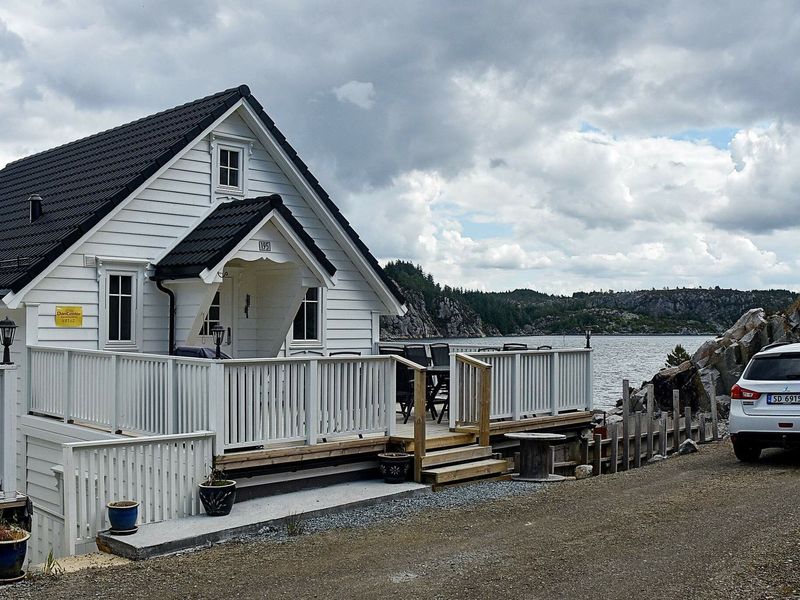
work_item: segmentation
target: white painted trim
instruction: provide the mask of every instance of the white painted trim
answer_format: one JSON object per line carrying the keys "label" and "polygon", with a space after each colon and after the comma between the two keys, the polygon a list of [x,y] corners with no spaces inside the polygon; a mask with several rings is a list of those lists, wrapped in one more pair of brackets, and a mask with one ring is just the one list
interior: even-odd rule
{"label": "white painted trim", "polygon": [[29,346],[34,346],[39,344],[39,303],[25,303],[25,323],[26,345]]}
{"label": "white painted trim", "polygon": [[[303,261],[306,265],[325,287],[331,287],[335,285],[333,280],[314,256],[308,250],[303,243],[294,233],[285,221],[275,210],[271,210],[247,235],[243,237],[231,251],[218,263],[211,269],[205,268],[199,275],[206,284],[217,283],[221,281],[219,274],[228,262],[233,260],[246,243],[261,229],[269,222],[272,222]],[[265,259],[270,258],[266,254]]]}
{"label": "white painted trim", "polygon": [[4,491],[11,491],[17,488],[17,467],[16,463],[17,451],[17,376],[16,365],[3,365],[1,370],[2,376],[2,385],[0,401],[0,433],[2,433],[2,448],[0,448],[0,455],[1,459],[0,466]]}
{"label": "white painted trim", "polygon": [[144,190],[163,174],[188,152],[193,149],[197,142],[207,136],[223,121],[236,111],[243,104],[244,100],[240,99],[211,124],[192,141],[187,144],[182,151],[178,152],[171,160],[166,163],[115,207],[93,227],[67,249],[54,261],[18,292],[10,292],[1,299],[8,309],[18,308],[27,293],[34,288],[69,256],[73,254],[77,249],[95,234],[111,220]]}
{"label": "white painted trim", "polygon": [[246,123],[258,136],[260,141],[273,159],[284,172],[288,174],[290,179],[300,192],[312,210],[332,235],[383,302],[385,306],[399,316],[404,315],[407,311],[406,307],[397,300],[338,222],[333,216],[322,200],[298,170],[295,165],[265,126],[247,102],[242,102],[243,116]]}

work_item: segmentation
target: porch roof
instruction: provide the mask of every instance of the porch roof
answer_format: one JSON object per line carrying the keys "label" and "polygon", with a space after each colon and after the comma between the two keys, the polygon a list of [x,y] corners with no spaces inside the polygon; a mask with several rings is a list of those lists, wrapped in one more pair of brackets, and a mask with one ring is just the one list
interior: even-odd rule
{"label": "porch roof", "polygon": [[275,211],[280,215],[318,263],[332,277],[337,270],[276,193],[272,195],[221,203],[156,264],[153,279],[159,280],[198,277],[205,270],[215,268],[243,240],[259,227],[270,212]]}

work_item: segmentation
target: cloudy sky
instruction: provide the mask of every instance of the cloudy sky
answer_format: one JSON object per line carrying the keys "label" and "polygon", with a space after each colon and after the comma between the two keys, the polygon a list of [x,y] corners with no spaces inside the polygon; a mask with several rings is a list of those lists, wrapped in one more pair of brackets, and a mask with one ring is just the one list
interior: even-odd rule
{"label": "cloudy sky", "polygon": [[583,290],[717,285],[740,288],[800,287],[800,12],[794,2],[445,2],[284,2],[185,0],[170,1],[4,0],[0,5],[0,164],[240,83],[247,83],[380,260],[400,258],[416,262],[442,283],[499,291],[523,286],[557,294]]}

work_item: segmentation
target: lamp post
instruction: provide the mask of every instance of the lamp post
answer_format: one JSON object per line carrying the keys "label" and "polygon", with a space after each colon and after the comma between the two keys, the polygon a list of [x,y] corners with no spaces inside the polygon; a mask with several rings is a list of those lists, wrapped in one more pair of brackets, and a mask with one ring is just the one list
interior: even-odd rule
{"label": "lamp post", "polygon": [[0,334],[2,337],[2,344],[4,348],[3,353],[3,359],[2,364],[7,365],[13,364],[10,359],[10,347],[13,342],[17,326],[14,321],[7,317],[0,321]]}
{"label": "lamp post", "polygon": [[225,329],[218,322],[209,328],[213,336],[216,348],[216,352],[215,359],[221,359],[221,346],[224,340]]}

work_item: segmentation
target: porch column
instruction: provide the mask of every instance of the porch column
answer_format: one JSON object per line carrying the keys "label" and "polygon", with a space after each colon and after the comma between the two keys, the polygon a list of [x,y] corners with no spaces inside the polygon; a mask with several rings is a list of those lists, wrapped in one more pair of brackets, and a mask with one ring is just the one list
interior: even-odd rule
{"label": "porch column", "polygon": [[2,443],[0,443],[0,475],[1,483],[0,488],[4,491],[12,491],[16,489],[17,420],[17,376],[16,365],[0,365],[0,432],[2,432]]}

